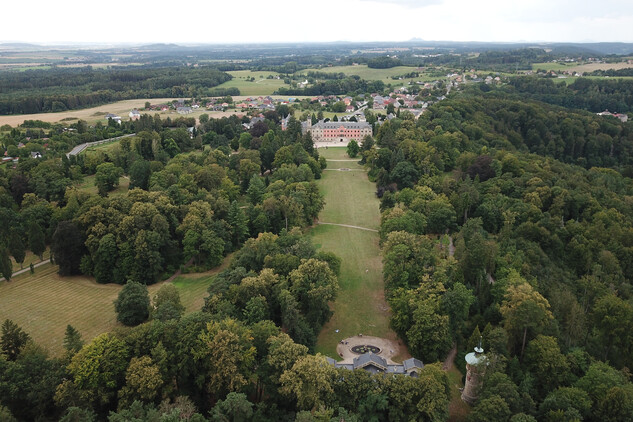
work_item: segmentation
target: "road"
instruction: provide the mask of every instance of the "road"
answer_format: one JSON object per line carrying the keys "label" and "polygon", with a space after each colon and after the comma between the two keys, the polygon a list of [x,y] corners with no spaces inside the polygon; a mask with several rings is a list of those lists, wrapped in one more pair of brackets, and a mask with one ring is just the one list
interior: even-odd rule
{"label": "road", "polygon": [[101,144],[129,137],[137,135],[134,133],[130,134],[121,136],[97,141],[85,143],[75,146],[68,154],[67,152],[67,157],[71,156],[71,155],[75,156],[82,152],[85,149],[92,146]]}

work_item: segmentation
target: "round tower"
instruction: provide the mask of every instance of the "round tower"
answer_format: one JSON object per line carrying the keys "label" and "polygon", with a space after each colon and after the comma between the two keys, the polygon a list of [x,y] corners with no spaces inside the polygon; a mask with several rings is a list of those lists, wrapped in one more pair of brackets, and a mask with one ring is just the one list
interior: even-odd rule
{"label": "round tower", "polygon": [[467,403],[472,404],[477,401],[485,373],[487,365],[486,357],[483,353],[483,349],[481,346],[481,336],[480,338],[479,345],[474,348],[474,352],[469,353],[465,356],[467,373],[464,388],[463,387],[461,398]]}

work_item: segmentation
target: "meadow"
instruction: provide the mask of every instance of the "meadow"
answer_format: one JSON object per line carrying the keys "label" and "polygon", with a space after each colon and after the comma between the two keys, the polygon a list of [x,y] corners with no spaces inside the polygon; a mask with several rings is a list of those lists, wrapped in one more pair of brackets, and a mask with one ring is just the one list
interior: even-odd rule
{"label": "meadow", "polygon": [[[0,281],[0,321],[11,319],[27,332],[36,343],[45,348],[54,356],[59,356],[63,351],[63,337],[67,325],[71,324],[81,333],[84,341],[88,341],[100,334],[123,326],[117,322],[113,302],[123,286],[115,284],[97,284],[93,278],[82,276],[62,277],[57,274],[57,265],[47,264],[35,269],[33,276],[28,272],[14,278],[10,282]],[[180,275],[171,282],[178,290],[187,313],[200,310],[203,304],[207,289],[213,281],[215,275],[225,267],[228,258],[223,265],[206,273]],[[165,281],[147,287],[151,298]]]}
{"label": "meadow", "polygon": [[[336,346],[340,340],[360,333],[397,340],[395,333],[389,327],[390,311],[384,297],[384,284],[382,276],[382,261],[378,233],[354,228],[329,225],[318,225],[310,230],[312,240],[319,250],[333,252],[342,259],[341,272],[339,278],[340,288],[336,300],[332,305],[333,315],[329,322],[325,325],[318,337],[316,351],[332,357],[336,357]],[[368,179],[365,171],[325,171],[318,182],[321,190],[325,197],[326,205],[319,217],[319,222],[354,225],[374,229],[379,228],[380,218],[378,201],[374,193],[374,186]],[[342,160],[349,159],[344,148],[319,149],[319,154],[331,160]],[[362,168],[354,161],[328,161],[328,169],[346,168],[353,169]]]}
{"label": "meadow", "polygon": [[588,73],[597,70],[607,70],[612,69],[616,70],[628,68],[633,68],[633,65],[626,62],[612,63],[576,63],[578,62],[570,63],[549,62],[545,63],[535,63],[531,66],[533,70],[541,69],[549,71],[560,72],[564,71]]}
{"label": "meadow", "polygon": [[297,74],[306,74],[310,71],[329,73],[343,73],[348,76],[352,75],[356,75],[365,80],[381,80],[384,84],[401,85],[413,81],[430,81],[438,79],[427,75],[422,75],[417,78],[411,78],[400,80],[395,80],[390,77],[395,76],[399,76],[416,71],[422,73],[422,71],[418,71],[416,67],[399,66],[387,69],[376,69],[370,68],[365,65],[351,65],[349,66],[341,66],[325,67],[317,69],[307,69],[297,72]]}
{"label": "meadow", "polygon": [[[239,88],[241,95],[252,96],[260,96],[271,95],[279,88],[285,86],[283,79],[274,79],[279,75],[275,72],[259,71],[241,70],[239,71],[229,71],[228,73],[233,76],[233,79],[222,84],[216,87],[216,89],[229,88]],[[255,78],[255,81],[250,81],[250,77]],[[273,79],[267,79],[269,76],[273,76]]]}

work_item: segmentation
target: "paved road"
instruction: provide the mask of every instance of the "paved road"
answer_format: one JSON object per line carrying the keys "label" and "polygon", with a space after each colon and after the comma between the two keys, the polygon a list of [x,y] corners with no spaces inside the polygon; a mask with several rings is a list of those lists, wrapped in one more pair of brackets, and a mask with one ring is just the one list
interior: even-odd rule
{"label": "paved road", "polygon": [[[22,269],[13,273],[12,276],[13,277],[24,273],[28,271],[30,271],[30,267],[28,267],[23,269]],[[46,259],[46,260],[40,262],[36,264],[34,264],[34,268],[41,266],[50,262],[50,259]],[[4,277],[0,277],[0,281],[4,281],[5,280]]]}
{"label": "paved road", "polygon": [[352,225],[334,223],[322,222],[317,222],[317,224],[324,225],[331,225],[345,227],[357,229],[374,232],[378,232],[378,230],[374,229],[368,228]]}
{"label": "paved road", "polygon": [[98,141],[90,142],[81,144],[74,147],[67,155],[67,157],[77,155],[87,148],[91,146],[109,142],[137,135],[134,132],[133,134],[123,135],[123,136],[106,139]]}

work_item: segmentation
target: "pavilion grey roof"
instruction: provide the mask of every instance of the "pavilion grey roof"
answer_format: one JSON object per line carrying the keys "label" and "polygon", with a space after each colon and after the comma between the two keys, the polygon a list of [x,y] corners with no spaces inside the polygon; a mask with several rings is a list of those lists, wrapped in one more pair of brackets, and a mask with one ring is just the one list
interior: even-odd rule
{"label": "pavilion grey roof", "polygon": [[413,358],[411,358],[404,361],[403,360],[403,364],[405,371],[407,371],[413,368],[417,368],[421,369],[425,366],[424,365],[420,360]]}
{"label": "pavilion grey roof", "polygon": [[361,355],[355,358],[354,359],[354,369],[362,368],[370,364],[378,365],[381,367],[386,369],[388,366],[386,360],[380,356],[370,352]]}
{"label": "pavilion grey roof", "polygon": [[354,358],[353,363],[337,363],[333,358],[326,357],[327,362],[337,368],[342,368],[350,370],[360,369],[367,370],[371,372],[384,372],[394,374],[399,374],[417,376],[415,369],[422,369],[424,366],[423,362],[414,358],[407,359],[401,364],[388,364],[385,358],[369,352]]}

